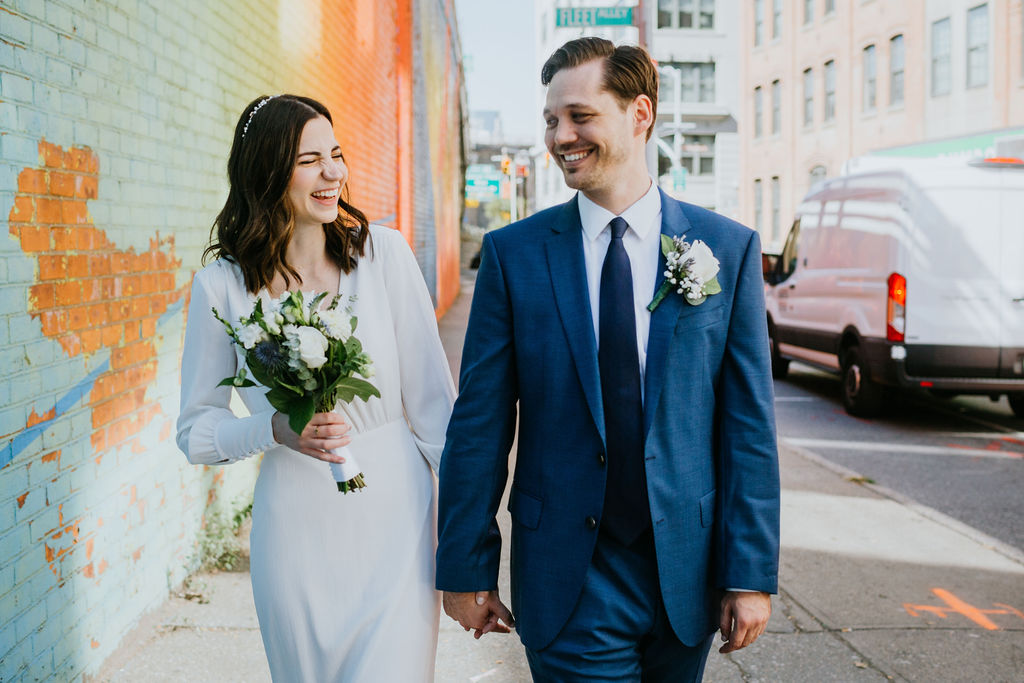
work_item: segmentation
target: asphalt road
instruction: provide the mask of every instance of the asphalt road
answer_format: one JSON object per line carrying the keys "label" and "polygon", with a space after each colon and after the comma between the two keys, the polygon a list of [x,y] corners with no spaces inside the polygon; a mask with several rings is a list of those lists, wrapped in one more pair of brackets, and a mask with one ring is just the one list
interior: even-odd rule
{"label": "asphalt road", "polygon": [[834,376],[794,362],[786,379],[775,381],[778,433],[787,443],[810,451],[949,516],[1022,551],[1024,546],[1024,421],[1013,414],[1005,398],[993,403],[988,397],[959,397],[941,400],[925,392],[892,394],[883,415],[870,421],[849,416],[841,405],[839,380]]}

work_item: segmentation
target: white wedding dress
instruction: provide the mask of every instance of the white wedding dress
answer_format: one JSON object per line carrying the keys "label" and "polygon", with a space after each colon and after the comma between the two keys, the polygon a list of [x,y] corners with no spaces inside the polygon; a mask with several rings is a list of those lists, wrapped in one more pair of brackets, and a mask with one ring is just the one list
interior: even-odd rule
{"label": "white wedding dress", "polygon": [[264,451],[254,496],[251,541],[251,579],[262,636],[274,681],[416,682],[433,680],[440,598],[433,587],[436,538],[436,472],[455,391],[425,284],[409,247],[398,231],[372,226],[372,246],[351,273],[341,275],[339,292],[357,297],[352,306],[359,322],[355,333],[373,360],[380,397],[338,406],[353,429],[350,451],[364,472],[367,489],[345,495],[338,491],[328,464],[279,445],[273,439],[270,421],[273,411],[259,386],[238,390],[252,416],[239,419],[229,409],[230,389],[215,386],[222,378],[234,375],[242,358],[211,311],[212,306],[228,321],[249,313],[255,300],[245,289],[239,268],[221,259],[198,272],[193,283],[182,365],[181,413],[178,422],[177,443],[192,463],[224,464]]}

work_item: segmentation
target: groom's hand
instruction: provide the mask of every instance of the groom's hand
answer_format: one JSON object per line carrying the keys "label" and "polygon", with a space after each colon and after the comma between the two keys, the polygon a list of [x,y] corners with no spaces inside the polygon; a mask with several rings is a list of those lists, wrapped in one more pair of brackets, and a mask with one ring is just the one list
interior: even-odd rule
{"label": "groom's hand", "polygon": [[514,624],[511,613],[501,601],[496,590],[472,592],[443,592],[443,607],[446,614],[461,625],[467,631],[474,628],[474,637],[478,639],[484,634],[491,632],[508,633]]}
{"label": "groom's hand", "polygon": [[765,630],[771,611],[771,600],[769,594],[761,592],[736,592],[728,591],[721,601],[720,625],[722,640],[727,642],[719,649],[719,653],[729,653],[743,648],[753,643]]}

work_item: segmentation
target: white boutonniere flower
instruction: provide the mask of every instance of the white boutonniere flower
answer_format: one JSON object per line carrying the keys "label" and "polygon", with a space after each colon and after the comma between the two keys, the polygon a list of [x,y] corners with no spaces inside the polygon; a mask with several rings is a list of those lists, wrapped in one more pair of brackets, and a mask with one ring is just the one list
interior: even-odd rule
{"label": "white boutonniere flower", "polygon": [[665,279],[647,308],[653,312],[669,292],[674,290],[683,297],[690,305],[698,305],[704,302],[707,297],[722,291],[716,277],[719,270],[719,262],[707,245],[699,240],[689,243],[681,237],[671,237],[661,234],[661,248],[666,260]]}

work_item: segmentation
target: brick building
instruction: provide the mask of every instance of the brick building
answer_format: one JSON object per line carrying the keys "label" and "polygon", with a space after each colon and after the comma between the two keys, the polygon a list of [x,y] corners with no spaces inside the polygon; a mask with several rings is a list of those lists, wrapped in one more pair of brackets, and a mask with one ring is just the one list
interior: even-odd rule
{"label": "brick building", "polygon": [[190,282],[226,192],[226,162],[236,118],[249,101],[262,93],[295,92],[322,99],[335,116],[335,130],[350,167],[352,201],[375,222],[394,226],[411,242],[440,313],[454,300],[458,285],[458,239],[464,153],[462,78],[453,0],[308,0],[292,3],[222,1],[6,2],[0,8],[0,219],[7,222],[0,244],[0,555],[0,680],[78,679],[94,670],[141,614],[154,606],[195,566],[201,528],[250,501],[257,463],[242,463],[224,469],[189,467],[172,440],[178,409],[178,374]]}

